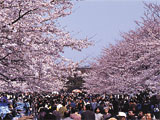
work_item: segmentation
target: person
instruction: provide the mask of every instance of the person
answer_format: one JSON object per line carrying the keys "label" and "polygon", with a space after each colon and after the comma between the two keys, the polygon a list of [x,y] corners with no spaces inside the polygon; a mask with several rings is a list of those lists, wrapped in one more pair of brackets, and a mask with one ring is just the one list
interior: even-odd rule
{"label": "person", "polygon": [[139,111],[137,118],[139,120],[144,119],[145,115],[144,117],[143,111]]}
{"label": "person", "polygon": [[103,100],[102,102],[101,100],[99,108],[100,109],[100,113],[104,114],[104,108],[105,104]]}
{"label": "person", "polygon": [[47,109],[45,108],[41,108],[38,115],[38,120],[44,120],[46,115],[47,115]]}
{"label": "person", "polygon": [[107,119],[109,120],[118,120],[116,118],[112,117],[112,118]]}
{"label": "person", "polygon": [[55,115],[51,114],[52,113],[47,113],[44,119],[45,120],[57,120]]}
{"label": "person", "polygon": [[156,119],[160,119],[160,109],[158,108],[158,104],[156,104],[153,110],[154,114]]}
{"label": "person", "polygon": [[118,116],[117,114],[118,120],[126,120],[126,116],[127,118],[126,113],[122,112],[118,112]]}
{"label": "person", "polygon": [[107,111],[109,111],[109,107],[104,107],[104,112],[105,112],[103,116],[103,120],[108,120],[111,116],[111,114]]}
{"label": "person", "polygon": [[74,120],[81,120],[81,116],[82,115],[78,114],[78,109],[74,108],[72,108],[72,115],[71,113],[70,118],[72,118]]}
{"label": "person", "polygon": [[134,112],[131,110],[129,110],[128,113],[127,120],[136,120],[136,118]]}
{"label": "person", "polygon": [[56,116],[56,120],[60,120],[61,118],[61,114],[59,113],[60,112],[55,109],[58,108],[54,105],[52,108],[53,111],[52,112],[53,115]]}
{"label": "person", "polygon": [[57,105],[57,109],[56,109],[58,112],[60,108],[64,106],[60,103]]}
{"label": "person", "polygon": [[97,103],[95,99],[93,99],[91,103],[92,109],[94,112],[97,106]]}
{"label": "person", "polygon": [[100,110],[98,106],[95,110],[95,120],[101,120],[103,116],[104,115],[100,113]]}
{"label": "person", "polygon": [[66,105],[65,103],[62,104],[63,106],[59,108],[59,113],[61,114],[61,118],[65,117],[64,116],[64,114],[67,110]]}
{"label": "person", "polygon": [[145,119],[148,120],[152,120],[152,118],[151,113],[146,113],[145,115]]}
{"label": "person", "polygon": [[73,120],[70,116],[70,111],[67,110],[64,114],[64,118],[61,120]]}
{"label": "person", "polygon": [[26,112],[25,113],[26,115],[30,115],[31,113],[30,109],[30,105],[28,101],[26,99],[25,103],[25,107],[24,105]]}
{"label": "person", "polygon": [[86,111],[81,114],[81,120],[95,120],[95,115],[93,111],[91,111],[91,109],[90,104],[87,104],[86,107]]}

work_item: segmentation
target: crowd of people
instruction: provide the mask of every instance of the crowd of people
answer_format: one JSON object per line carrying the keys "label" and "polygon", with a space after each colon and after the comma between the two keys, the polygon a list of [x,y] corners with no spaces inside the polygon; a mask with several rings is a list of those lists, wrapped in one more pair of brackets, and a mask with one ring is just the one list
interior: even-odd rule
{"label": "crowd of people", "polygon": [[[110,95],[106,94],[100,95],[93,95],[85,93],[67,93],[65,92],[57,94],[49,93],[15,93],[17,94],[9,93],[1,93],[1,102],[6,103],[7,103],[9,108],[10,112],[5,115],[1,116],[0,120],[17,120],[21,117],[25,115],[28,116],[33,116],[32,120],[151,120],[155,119],[156,120],[160,119],[160,101],[157,97],[156,95],[152,96],[151,96],[145,91],[135,95],[129,96],[131,95]],[[16,104],[20,102],[23,103],[23,110],[21,109],[22,110],[17,109],[18,104]]]}

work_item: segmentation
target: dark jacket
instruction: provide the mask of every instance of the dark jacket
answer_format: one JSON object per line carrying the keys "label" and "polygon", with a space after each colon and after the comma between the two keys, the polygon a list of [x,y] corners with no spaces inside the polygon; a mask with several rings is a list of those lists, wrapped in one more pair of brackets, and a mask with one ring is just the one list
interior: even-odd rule
{"label": "dark jacket", "polygon": [[84,112],[81,114],[81,120],[95,120],[95,113],[92,111],[88,110]]}

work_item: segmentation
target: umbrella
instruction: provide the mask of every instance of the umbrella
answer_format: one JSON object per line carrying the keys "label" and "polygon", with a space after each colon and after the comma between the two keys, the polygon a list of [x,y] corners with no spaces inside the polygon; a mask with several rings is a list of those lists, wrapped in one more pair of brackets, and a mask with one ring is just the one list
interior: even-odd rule
{"label": "umbrella", "polygon": [[53,91],[52,94],[59,94],[59,92],[57,91]]}
{"label": "umbrella", "polygon": [[71,92],[75,93],[82,93],[82,91],[78,89],[76,89]]}

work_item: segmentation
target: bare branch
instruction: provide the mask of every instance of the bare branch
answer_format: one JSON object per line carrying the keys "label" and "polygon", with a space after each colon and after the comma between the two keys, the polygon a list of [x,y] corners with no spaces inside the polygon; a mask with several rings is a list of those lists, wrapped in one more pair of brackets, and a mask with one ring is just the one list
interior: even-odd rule
{"label": "bare branch", "polygon": [[4,2],[5,1],[1,1],[0,4],[3,4]]}
{"label": "bare branch", "polygon": [[1,73],[0,72],[0,76],[4,77],[6,79],[3,79],[4,81],[9,82],[9,78],[5,75]]}
{"label": "bare branch", "polygon": [[9,38],[5,36],[1,36],[0,38],[10,40],[12,39],[9,39]]}
{"label": "bare branch", "polygon": [[3,60],[11,54],[12,53],[8,53],[7,55],[0,59],[0,61]]}
{"label": "bare branch", "polygon": [[36,9],[30,10],[28,11],[21,15],[20,16],[21,10],[21,8],[19,12],[19,17],[10,24],[12,24],[16,23],[18,21],[26,15],[33,11],[38,9],[39,8],[34,8]]}

